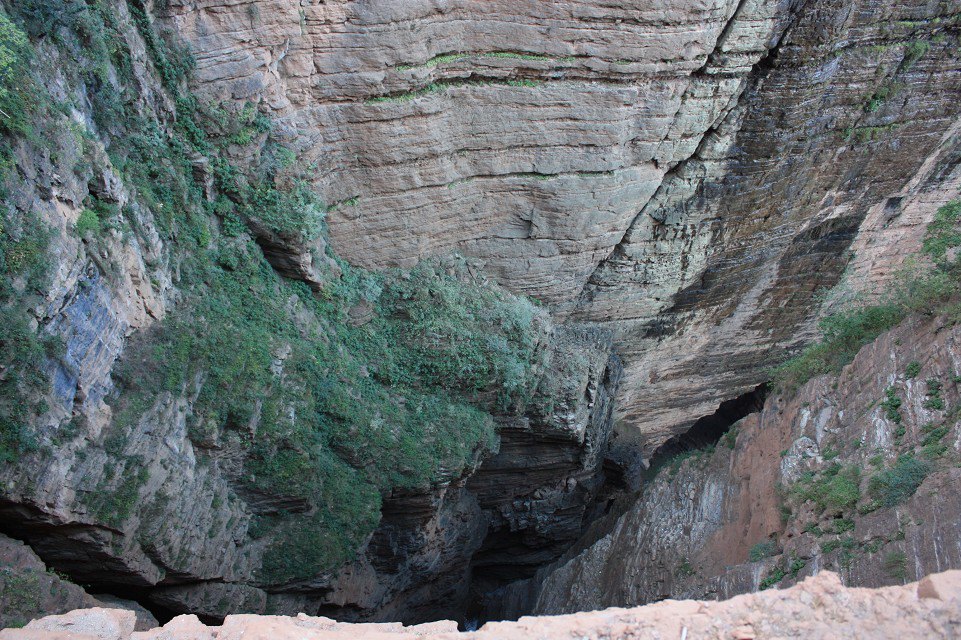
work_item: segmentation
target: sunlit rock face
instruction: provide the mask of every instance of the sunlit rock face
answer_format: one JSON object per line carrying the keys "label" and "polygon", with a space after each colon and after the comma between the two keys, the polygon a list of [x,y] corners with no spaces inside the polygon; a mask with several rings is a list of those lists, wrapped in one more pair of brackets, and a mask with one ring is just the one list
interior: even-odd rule
{"label": "sunlit rock face", "polygon": [[[782,348],[799,342],[818,306],[814,293],[839,281],[854,241],[892,248],[903,230],[889,226],[905,210],[922,223],[948,197],[956,150],[958,63],[951,19],[961,6],[884,2],[582,2],[299,2],[275,0],[268,2],[172,2],[162,15],[190,44],[198,61],[197,89],[223,100],[266,101],[277,115],[284,135],[316,168],[311,177],[332,210],[327,214],[334,250],[354,263],[373,267],[409,265],[426,256],[459,251],[479,258],[507,287],[549,302],[557,315],[614,327],[626,371],[617,406],[624,432],[640,436],[645,451],[758,382]],[[871,273],[888,273],[904,254],[876,249]]]}

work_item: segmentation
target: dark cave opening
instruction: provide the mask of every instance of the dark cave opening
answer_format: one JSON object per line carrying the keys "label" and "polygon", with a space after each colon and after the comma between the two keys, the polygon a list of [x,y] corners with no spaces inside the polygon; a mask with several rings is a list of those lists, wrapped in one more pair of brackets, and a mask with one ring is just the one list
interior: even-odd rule
{"label": "dark cave opening", "polygon": [[669,439],[657,448],[650,457],[648,467],[648,477],[669,460],[682,453],[712,446],[718,442],[731,428],[734,424],[746,416],[761,410],[769,393],[769,384],[763,383],[752,390],[734,398],[722,402],[714,413],[703,417],[694,422],[688,430]]}

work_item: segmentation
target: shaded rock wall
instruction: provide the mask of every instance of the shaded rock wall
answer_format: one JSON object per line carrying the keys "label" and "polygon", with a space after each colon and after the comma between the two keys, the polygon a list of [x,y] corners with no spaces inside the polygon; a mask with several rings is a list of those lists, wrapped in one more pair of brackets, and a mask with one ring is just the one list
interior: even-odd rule
{"label": "shaded rock wall", "polygon": [[[497,614],[509,617],[525,612],[556,613],[641,604],[667,598],[724,597],[795,581],[824,569],[837,571],[846,585],[874,587],[914,580],[930,573],[961,567],[961,532],[957,491],[961,454],[958,373],[961,368],[961,329],[945,318],[914,318],[870,343],[838,376],[822,376],[809,381],[795,394],[770,398],[762,410],[743,419],[715,447],[667,463],[625,514],[594,535],[595,543],[581,551],[577,549],[530,580],[510,586],[491,600],[504,606]],[[890,392],[902,401],[896,415],[888,412]],[[879,478],[898,486],[898,496],[883,492]]]}
{"label": "shaded rock wall", "polygon": [[0,535],[0,627],[21,627],[35,617],[66,612],[80,608],[102,607],[130,610],[134,612],[137,631],[144,631],[157,626],[157,620],[147,611],[134,602],[107,595],[90,596],[82,587],[67,580],[64,576],[48,569],[32,550],[21,542]]}

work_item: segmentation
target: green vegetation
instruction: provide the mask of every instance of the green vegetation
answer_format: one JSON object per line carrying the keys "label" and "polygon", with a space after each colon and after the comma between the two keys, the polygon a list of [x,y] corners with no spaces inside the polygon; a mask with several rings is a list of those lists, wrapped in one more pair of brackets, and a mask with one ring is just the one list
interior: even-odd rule
{"label": "green vegetation", "polygon": [[870,478],[868,486],[869,493],[880,506],[890,507],[898,505],[912,496],[931,470],[930,463],[918,460],[910,455],[903,455],[898,458],[893,467],[878,473]]}
{"label": "green vegetation", "polygon": [[689,577],[695,575],[696,571],[687,558],[682,558],[682,559],[677,568],[677,573],[682,576]]}
{"label": "green vegetation", "polygon": [[885,85],[880,88],[869,98],[865,104],[864,109],[867,113],[873,113],[878,111],[884,103],[894,95],[902,87],[899,85]]}
{"label": "green vegetation", "polygon": [[775,586],[781,582],[789,573],[781,566],[776,566],[763,578],[759,584],[759,590],[766,590]]}
{"label": "green vegetation", "polygon": [[886,554],[883,561],[883,565],[884,569],[889,576],[903,582],[907,576],[907,559],[906,554],[902,551],[893,551]]}
{"label": "green vegetation", "polygon": [[[883,139],[886,134],[900,126],[898,122],[889,124],[877,126],[862,126],[846,128],[843,133],[843,136],[846,141],[853,141],[856,143],[862,144]],[[871,101],[867,104],[870,108]]]}
{"label": "green vegetation", "polygon": [[949,249],[961,246],[961,232],[957,225],[961,211],[961,201],[955,201],[940,208],[933,223],[928,227],[922,251],[935,262],[933,268],[901,273],[900,280],[877,304],[859,305],[825,318],[820,325],[822,336],[820,341],[808,347],[795,357],[775,369],[771,377],[781,391],[792,391],[813,377],[827,373],[836,373],[853,359],[859,350],[882,333],[895,326],[912,313],[961,315],[957,301],[961,271],[959,260],[947,261],[945,257]]}
{"label": "green vegetation", "polygon": [[139,503],[139,491],[148,481],[148,473],[141,458],[132,456],[124,458],[122,464],[109,463],[104,479],[95,490],[86,494],[86,504],[97,519],[107,525],[119,528],[132,513]]}
{"label": "green vegetation", "polygon": [[[28,33],[55,43],[89,99],[113,171],[120,173],[134,200],[122,209],[91,196],[70,233],[93,239],[107,227],[136,235],[143,213],[149,213],[161,237],[179,295],[163,321],[132,338],[115,378],[114,423],[104,431],[102,447],[109,457],[107,473],[86,501],[91,514],[105,525],[120,528],[139,503],[148,478],[144,463],[123,451],[127,430],[166,394],[189,399],[188,434],[198,443],[220,442],[244,453],[238,481],[250,489],[302,502],[304,509],[260,516],[253,530],[268,541],[260,579],[269,584],[317,574],[345,563],[378,523],[381,496],[397,489],[420,488],[458,476],[479,450],[497,444],[492,411],[519,411],[535,392],[542,314],[532,303],[468,275],[464,264],[423,264],[408,272],[369,273],[343,264],[319,293],[277,274],[254,239],[268,233],[284,242],[306,243],[323,233],[324,208],[305,181],[316,167],[298,166],[295,154],[274,137],[269,121],[252,102],[239,108],[202,103],[185,90],[191,57],[157,32],[140,0],[131,0],[128,7],[177,115],[151,111],[164,102],[140,94],[123,31],[108,3],[97,0],[24,0],[12,18],[0,14],[0,109],[20,99],[19,87],[30,85]],[[60,345],[39,339],[25,310],[42,298],[46,284],[48,232],[36,217],[10,208],[5,209],[0,232],[0,320],[4,327],[0,342],[0,459],[10,462],[37,448],[30,421],[45,408],[25,401],[48,385],[40,366]],[[82,154],[75,170],[81,178],[103,159],[83,151],[88,136],[39,91],[46,106],[17,110],[2,123],[3,144],[32,144],[25,132],[32,125],[68,134]],[[214,176],[214,198],[209,201],[195,171],[207,166]],[[349,311],[360,306],[370,309],[366,321],[351,325]],[[230,157],[260,158],[256,166],[237,166]]]}
{"label": "green vegetation", "polygon": [[885,392],[885,397],[880,404],[881,408],[885,410],[885,417],[890,421],[900,426],[903,418],[899,410],[903,403],[901,399],[897,394],[896,390],[893,386],[887,388]]}
{"label": "green vegetation", "polygon": [[936,427],[934,423],[930,423],[921,428],[923,437],[921,441],[921,455],[928,460],[936,459],[948,451],[949,447],[941,441],[950,433],[950,428],[946,423]]}
{"label": "green vegetation", "polygon": [[443,92],[451,88],[470,86],[486,87],[491,86],[500,86],[533,88],[541,85],[540,81],[529,79],[512,79],[510,80],[487,80],[483,81],[471,80],[431,83],[418,89],[394,95],[380,96],[367,99],[365,104],[372,104],[408,102],[427,95]]}
{"label": "green vegetation", "polygon": [[656,456],[652,458],[650,465],[645,471],[642,476],[645,483],[653,481],[664,468],[668,469],[668,477],[673,478],[678,474],[686,461],[709,460],[716,450],[714,444],[697,449],[692,449],[684,450],[672,455],[664,456]]}
{"label": "green vegetation", "polygon": [[831,532],[835,534],[840,534],[854,530],[855,524],[853,520],[846,518],[836,518],[831,523]]}
{"label": "green vegetation", "polygon": [[833,513],[842,512],[855,506],[860,497],[860,470],[854,465],[845,466],[835,463],[830,466],[820,473],[808,472],[801,477],[792,489],[795,496],[802,501],[812,501],[820,512],[828,511]]}
{"label": "green vegetation", "polygon": [[30,568],[21,569],[10,567],[1,567],[0,572],[0,622],[5,627],[21,627],[39,614],[45,613],[43,610],[44,598],[49,594],[45,594],[44,573]]}
{"label": "green vegetation", "polygon": [[905,71],[909,69],[927,53],[930,48],[930,44],[925,41],[919,41],[915,40],[908,43],[905,47],[904,56],[898,71]]}
{"label": "green vegetation", "polygon": [[845,536],[840,538],[830,540],[821,544],[821,549],[822,553],[828,554],[838,549],[850,550],[856,547],[856,543],[850,536]]}
{"label": "green vegetation", "polygon": [[942,385],[937,378],[931,377],[926,380],[926,398],[923,405],[926,409],[939,411],[945,408],[944,402],[941,395]]}
{"label": "green vegetation", "polygon": [[399,65],[395,68],[399,71],[406,71],[421,68],[431,68],[468,59],[485,58],[499,58],[532,61],[555,61],[570,62],[574,60],[574,56],[556,57],[539,54],[533,54],[504,51],[481,53],[454,53],[438,55],[421,64],[411,64]]}
{"label": "green vegetation", "polygon": [[912,379],[916,378],[919,374],[921,370],[921,365],[918,361],[913,361],[908,364],[905,370],[905,377],[908,379]]}
{"label": "green vegetation", "polygon": [[961,229],[958,224],[961,219],[961,200],[956,200],[942,207],[936,212],[934,220],[928,226],[922,247],[923,252],[929,256],[937,263],[941,263],[945,261],[947,251],[952,248],[961,246]]}
{"label": "green vegetation", "polygon": [[101,222],[96,212],[91,209],[85,208],[82,211],[76,223],[75,229],[77,234],[84,237],[88,232],[94,234],[100,231],[101,227]]}
{"label": "green vegetation", "polygon": [[729,449],[733,450],[735,447],[738,434],[738,426],[732,426],[729,430],[724,433],[721,438],[721,443]]}
{"label": "green vegetation", "polygon": [[778,554],[778,548],[776,543],[771,540],[765,540],[754,545],[749,552],[749,560],[752,562],[756,562],[768,557]]}
{"label": "green vegetation", "polygon": [[802,569],[803,570],[806,566],[806,561],[796,555],[792,555],[791,561],[789,567],[788,566],[789,574],[792,579],[796,578]]}

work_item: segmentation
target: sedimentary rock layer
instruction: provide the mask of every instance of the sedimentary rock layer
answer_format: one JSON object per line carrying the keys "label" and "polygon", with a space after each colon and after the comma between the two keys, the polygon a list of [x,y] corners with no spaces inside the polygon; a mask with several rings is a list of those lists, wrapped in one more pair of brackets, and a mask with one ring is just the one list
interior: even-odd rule
{"label": "sedimentary rock layer", "polygon": [[376,267],[412,264],[425,256],[456,251],[478,257],[507,287],[549,302],[559,316],[607,324],[616,330],[626,369],[618,410],[624,429],[637,430],[646,452],[728,399],[763,381],[764,370],[808,328],[817,306],[813,293],[835,284],[844,271],[851,242],[872,243],[873,272],[888,273],[904,255],[879,249],[896,245],[900,230],[888,226],[901,215],[922,221],[953,194],[950,167],[957,165],[959,62],[956,54],[958,3],[899,3],[882,0],[667,3],[633,2],[402,2],[380,7],[344,0],[303,7],[289,0],[265,2],[170,2],[164,18],[189,43],[197,59],[197,89],[207,96],[266,103],[305,162],[317,164],[311,179],[333,209],[327,214],[334,250],[355,263]]}

